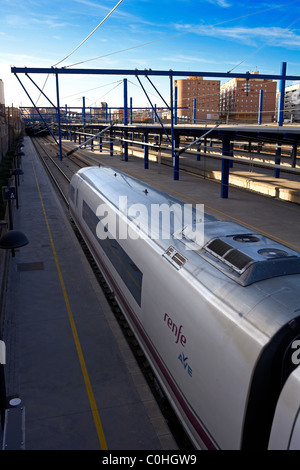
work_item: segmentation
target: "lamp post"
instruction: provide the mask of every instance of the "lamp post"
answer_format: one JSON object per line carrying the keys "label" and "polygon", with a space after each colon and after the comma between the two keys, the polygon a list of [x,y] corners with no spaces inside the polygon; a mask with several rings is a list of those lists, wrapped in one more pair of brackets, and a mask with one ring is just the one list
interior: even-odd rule
{"label": "lamp post", "polygon": [[22,247],[28,244],[29,242],[26,236],[21,232],[17,230],[9,230],[0,239],[0,248],[3,249],[11,249],[12,251],[12,255],[14,258],[15,254],[15,249],[18,248]]}
{"label": "lamp post", "polygon": [[10,171],[11,176],[15,176],[15,187],[16,205],[16,209],[20,208],[19,207],[18,200],[18,192],[19,180],[19,176],[24,174],[23,170],[19,169],[21,168],[16,168],[16,169]]}

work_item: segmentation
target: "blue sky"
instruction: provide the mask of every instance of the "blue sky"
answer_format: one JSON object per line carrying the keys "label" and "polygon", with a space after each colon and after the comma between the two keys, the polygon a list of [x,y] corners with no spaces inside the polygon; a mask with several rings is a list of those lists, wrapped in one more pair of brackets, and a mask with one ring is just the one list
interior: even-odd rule
{"label": "blue sky", "polygon": [[[270,74],[280,73],[282,61],[286,61],[288,74],[300,75],[300,0],[294,2],[275,0],[266,1],[204,0],[124,0],[111,15],[83,45],[58,67],[81,63],[75,67],[87,68],[175,70],[227,72],[236,66],[235,72],[257,71]],[[118,0],[0,0],[1,21],[0,26],[0,78],[4,81],[6,105],[24,106],[32,105],[15,77],[10,72],[10,66],[25,67],[51,67],[66,57],[93,31],[118,2]],[[122,77],[118,76],[60,76],[60,89],[61,105],[80,106],[84,95],[88,106],[94,106],[105,100],[111,106],[123,105]],[[147,106],[147,100],[134,77],[128,77],[128,92],[135,106]],[[39,107],[48,104],[22,73],[20,78]],[[169,100],[169,83],[167,78],[154,78],[154,82],[165,98]],[[44,92],[55,101],[55,82],[53,76],[49,76]],[[149,84],[144,83],[153,103],[160,105],[161,101]],[[47,75],[32,75],[33,80],[42,88]]]}

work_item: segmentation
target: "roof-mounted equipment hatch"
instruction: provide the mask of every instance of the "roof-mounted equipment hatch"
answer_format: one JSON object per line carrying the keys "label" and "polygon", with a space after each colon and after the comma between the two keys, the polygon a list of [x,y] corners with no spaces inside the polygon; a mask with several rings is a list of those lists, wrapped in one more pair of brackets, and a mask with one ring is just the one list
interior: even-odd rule
{"label": "roof-mounted equipment hatch", "polygon": [[[209,239],[209,230],[206,234],[206,243],[201,251],[199,249],[199,254],[229,277],[244,286],[266,279],[281,276],[295,274],[300,274],[300,254],[258,233],[244,233],[244,226],[239,234],[238,232],[227,234],[222,233],[222,222],[220,222],[218,231],[215,223],[212,232],[214,236]],[[223,228],[231,228],[227,223]]]}

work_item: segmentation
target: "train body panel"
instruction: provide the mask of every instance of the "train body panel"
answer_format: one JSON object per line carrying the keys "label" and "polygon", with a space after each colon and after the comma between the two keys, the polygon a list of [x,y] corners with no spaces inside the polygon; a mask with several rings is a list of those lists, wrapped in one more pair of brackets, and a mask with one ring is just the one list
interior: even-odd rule
{"label": "train body panel", "polygon": [[[171,377],[176,383],[172,390],[177,398],[177,409],[182,408],[208,447],[239,448],[243,423],[243,417],[252,371],[261,349],[253,340],[249,331],[237,339],[235,322],[222,314],[222,303],[216,304],[212,298],[195,296],[187,280],[179,279],[172,270],[168,275],[166,284],[148,275],[149,286],[145,283],[144,288],[149,294],[144,300],[146,315],[145,328],[149,336],[154,339],[155,346]],[[153,292],[159,300],[153,303]],[[226,430],[231,429],[230,436]],[[167,377],[161,377],[165,381]],[[228,371],[225,375],[224,370]]]}
{"label": "train body panel", "polygon": [[[247,229],[237,224],[221,223],[210,216],[204,222],[208,228],[204,235],[204,243],[210,249],[185,250],[185,243],[190,237],[152,240],[145,232],[143,223],[136,225],[134,219],[124,215],[117,204],[120,196],[125,197],[128,206],[139,203],[149,208],[150,204],[163,203],[169,206],[179,202],[112,169],[102,168],[88,168],[79,171],[72,179],[70,193],[70,211],[116,297],[170,400],[196,447],[205,448],[239,449],[255,447],[255,436],[258,435],[258,447],[267,447],[275,407],[283,383],[278,384],[283,371],[278,371],[280,360],[276,351],[287,348],[300,331],[300,323],[297,312],[300,298],[296,292],[299,281],[297,253],[287,252],[292,260],[291,274],[284,277],[278,275],[278,266],[273,263],[271,269],[273,275],[269,279],[263,266],[252,266],[252,257],[238,254],[238,271],[232,268],[233,260],[224,265],[221,254],[226,242],[220,239],[224,234],[250,238]],[[114,214],[118,214],[116,234],[124,221],[136,236],[104,238],[106,221],[111,228]],[[266,243],[255,236],[256,249],[266,250]],[[246,273],[240,265],[246,261],[251,269]],[[104,205],[110,216],[99,212],[99,206]],[[271,244],[274,254],[283,247]],[[269,404],[264,408],[268,395],[273,395]],[[218,246],[211,244],[211,240],[218,240]],[[289,273],[285,260],[284,273]],[[285,368],[290,372],[290,363]],[[219,252],[213,257],[215,248]]]}
{"label": "train body panel", "polygon": [[[300,434],[300,396],[299,392],[300,384],[300,367],[293,371],[287,380],[280,395],[277,405],[271,430],[269,446],[270,450],[299,450]],[[295,360],[299,363],[300,354],[298,344],[298,351],[295,350],[296,355]]]}

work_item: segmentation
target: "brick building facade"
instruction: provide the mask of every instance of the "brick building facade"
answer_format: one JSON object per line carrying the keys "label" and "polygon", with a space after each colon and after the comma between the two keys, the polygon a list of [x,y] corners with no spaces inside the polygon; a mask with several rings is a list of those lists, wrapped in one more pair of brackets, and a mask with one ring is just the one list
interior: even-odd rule
{"label": "brick building facade", "polygon": [[[220,96],[220,115],[222,119],[233,121],[254,122],[258,122],[259,103],[261,90],[263,91],[262,122],[273,122],[276,116],[276,95],[277,83],[268,79],[252,79],[248,80],[241,78],[234,78],[221,85]],[[256,75],[259,72],[256,72],[250,75]]]}
{"label": "brick building facade", "polygon": [[178,117],[184,117],[192,120],[195,115],[196,122],[210,120],[219,120],[220,92],[220,80],[204,80],[203,77],[190,77],[187,79],[176,80],[175,86],[177,86],[178,110]]}

